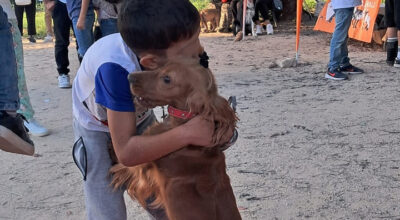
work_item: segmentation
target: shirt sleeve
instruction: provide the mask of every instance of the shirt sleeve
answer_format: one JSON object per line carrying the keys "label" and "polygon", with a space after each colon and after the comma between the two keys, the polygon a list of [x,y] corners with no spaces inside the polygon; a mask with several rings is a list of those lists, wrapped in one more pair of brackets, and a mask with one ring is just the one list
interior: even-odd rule
{"label": "shirt sleeve", "polygon": [[95,81],[95,98],[97,103],[107,108],[115,111],[124,112],[134,112],[135,108],[132,94],[131,94],[129,82],[127,78],[129,72],[121,66],[115,63],[103,63],[99,68],[96,74]]}

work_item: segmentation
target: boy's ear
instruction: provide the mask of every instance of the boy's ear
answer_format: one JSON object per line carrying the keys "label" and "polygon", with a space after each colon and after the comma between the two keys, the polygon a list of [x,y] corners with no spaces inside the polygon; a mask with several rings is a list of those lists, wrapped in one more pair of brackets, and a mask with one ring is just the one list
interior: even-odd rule
{"label": "boy's ear", "polygon": [[140,64],[147,70],[153,70],[158,68],[163,65],[162,58],[156,55],[150,54],[146,54],[140,58]]}

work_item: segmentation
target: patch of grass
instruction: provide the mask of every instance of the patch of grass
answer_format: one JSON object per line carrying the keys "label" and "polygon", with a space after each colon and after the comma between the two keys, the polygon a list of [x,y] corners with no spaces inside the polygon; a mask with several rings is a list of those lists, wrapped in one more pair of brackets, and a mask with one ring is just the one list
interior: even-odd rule
{"label": "patch of grass", "polygon": [[190,0],[191,3],[199,10],[201,10],[206,7],[209,2],[210,4],[210,1],[208,0]]}
{"label": "patch of grass", "polygon": [[[36,25],[36,30],[38,39],[39,38],[44,38],[46,35],[46,27],[45,23],[44,16],[43,4],[37,4],[37,10],[35,19]],[[23,36],[28,36],[27,26],[26,13],[24,13],[23,24]]]}

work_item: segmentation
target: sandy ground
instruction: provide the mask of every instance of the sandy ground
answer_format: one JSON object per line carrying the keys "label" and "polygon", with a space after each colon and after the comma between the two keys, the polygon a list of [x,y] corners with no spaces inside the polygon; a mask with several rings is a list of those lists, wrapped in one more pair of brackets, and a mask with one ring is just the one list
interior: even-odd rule
{"label": "sandy ground", "polygon": [[[290,30],[277,32],[274,36],[260,36],[235,43],[230,35],[209,34],[201,36],[201,40],[210,56],[210,67],[215,72],[221,95],[237,95],[240,135],[237,144],[226,151],[229,175],[243,219],[400,219],[400,152],[398,148],[400,141],[400,86],[399,81],[400,71],[386,66],[384,52],[361,48],[356,44],[350,45],[352,63],[365,69],[365,74],[351,76],[351,80],[344,82],[327,81],[324,77],[329,51],[329,37],[325,34],[307,31],[302,38],[301,53],[301,66],[292,69],[268,68],[272,62],[287,57],[294,57],[294,33]],[[39,43],[35,45],[24,43],[26,72],[30,93],[37,119],[50,129],[53,134],[42,138],[33,137],[39,157],[29,157],[10,154],[4,152],[0,153],[1,166],[0,177],[0,219],[36,220],[47,219],[85,219],[82,179],[71,157],[72,141],[71,90],[59,89],[57,85],[57,76],[52,43]],[[147,219],[146,214],[126,196],[129,219]],[[75,48],[71,45],[70,50],[72,77],[76,72],[78,65]]]}

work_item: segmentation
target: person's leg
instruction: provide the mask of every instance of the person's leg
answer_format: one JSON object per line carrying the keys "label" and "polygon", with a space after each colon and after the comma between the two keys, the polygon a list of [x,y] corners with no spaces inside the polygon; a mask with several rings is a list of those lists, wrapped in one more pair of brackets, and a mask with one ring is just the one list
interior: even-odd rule
{"label": "person's leg", "polygon": [[93,131],[88,130],[81,126],[75,119],[73,124],[75,140],[82,138],[84,145],[87,160],[86,179],[84,183],[84,191],[86,206],[87,220],[127,220],[126,209],[123,194],[125,190],[123,189],[118,189],[114,190],[111,185],[111,178],[109,174],[109,170],[112,165],[112,161],[109,154],[108,143],[111,141],[109,133]]}
{"label": "person's leg", "polygon": [[53,31],[52,22],[51,12],[45,7],[45,18],[46,32],[47,36],[52,36],[54,35]]}
{"label": "person's leg", "polygon": [[15,55],[13,45],[13,40],[11,32],[11,24],[9,24],[6,14],[0,6],[0,56],[0,80],[0,99],[0,110],[13,111],[17,111],[20,105],[19,101],[18,84],[17,67],[15,59]]}
{"label": "person's leg", "polygon": [[[396,0],[394,4],[395,12],[395,20],[397,31],[397,35],[398,43],[400,40],[400,1]],[[400,48],[398,45],[397,52],[397,56],[395,60],[394,67],[400,68]]]}
{"label": "person's leg", "polygon": [[21,36],[17,27],[17,20],[9,20],[12,25],[11,29],[12,31],[17,67],[18,83],[19,94],[20,100],[20,108],[17,112],[23,115],[27,119],[24,123],[32,135],[39,136],[44,136],[48,134],[48,130],[37,122],[34,118],[34,111],[30,99],[27,87],[24,70],[24,63],[23,50]]}
{"label": "person's leg", "polygon": [[219,32],[228,32],[229,25],[228,21],[229,5],[228,3],[223,3],[221,6],[220,17],[220,21],[218,25],[219,26],[218,29]]}
{"label": "person's leg", "polygon": [[44,38],[44,42],[52,42],[53,40],[54,35],[53,31],[52,18],[51,12],[47,9],[46,4],[45,2],[44,4],[45,13],[45,17],[46,33],[46,37]]}
{"label": "person's leg", "polygon": [[388,65],[393,66],[396,58],[397,57],[398,47],[398,41],[396,24],[395,19],[395,1],[397,0],[386,0],[385,3],[385,24],[388,28],[387,29],[387,37],[388,37],[386,46],[387,52],[387,57],[386,61]]}
{"label": "person's leg", "polygon": [[346,8],[342,9],[335,9],[335,18],[336,24],[334,32],[331,40],[330,49],[330,59],[328,67],[331,70],[339,69],[341,63],[347,63],[349,62],[347,46],[348,32],[351,23],[353,8]]}
{"label": "person's leg", "polygon": [[104,19],[100,20],[100,27],[102,35],[102,37],[106,36],[111,34],[118,33],[117,20],[117,19],[110,18],[108,19]]}
{"label": "person's leg", "polygon": [[78,50],[79,56],[83,58],[84,55],[89,47],[93,44],[94,40],[93,34],[94,16],[95,15],[88,15],[86,16],[85,25],[85,29],[81,30],[80,31],[77,27],[77,22],[78,18],[73,18],[72,21],[74,32],[79,46]]}
{"label": "person's leg", "polygon": [[70,88],[71,86],[70,80],[68,75],[70,70],[69,69],[68,47],[70,43],[69,38],[70,40],[70,32],[72,24],[71,20],[69,18],[66,5],[60,1],[56,1],[52,16],[53,16],[55,40],[55,59],[57,66],[57,70],[59,75],[57,80],[59,81],[58,86],[61,88]]}
{"label": "person's leg", "polygon": [[241,26],[240,21],[242,20],[237,18],[240,18],[238,14],[239,13],[238,10],[238,4],[242,2],[241,0],[232,0],[230,4],[230,9],[232,13],[233,21],[233,27],[234,29],[235,25]]}
{"label": "person's leg", "polygon": [[11,31],[11,25],[9,24],[7,16],[0,4],[0,67],[0,79],[7,79],[5,80],[0,80],[0,149],[9,152],[29,155],[33,155],[34,151],[33,143],[30,139],[23,125],[23,117],[16,113],[19,107],[18,81],[16,61],[13,45],[13,41]]}
{"label": "person's leg", "polygon": [[16,16],[18,24],[18,27],[22,37],[23,33],[23,20],[24,6],[21,6],[15,5],[14,9],[15,11]]}
{"label": "person's leg", "polygon": [[34,37],[37,33],[36,32],[36,24],[35,20],[36,14],[36,0],[31,0],[31,4],[26,6],[25,5],[26,11],[27,22],[28,32],[29,38],[28,38],[30,42],[35,43],[36,41]]}
{"label": "person's leg", "polygon": [[32,107],[27,89],[25,76],[24,69],[24,62],[22,42],[20,33],[16,26],[17,26],[17,21],[13,20],[10,20],[11,25],[12,23],[11,29],[13,37],[14,48],[16,60],[17,67],[18,83],[20,102],[21,103],[20,108],[18,112],[24,115],[28,120],[33,118],[34,112]]}

